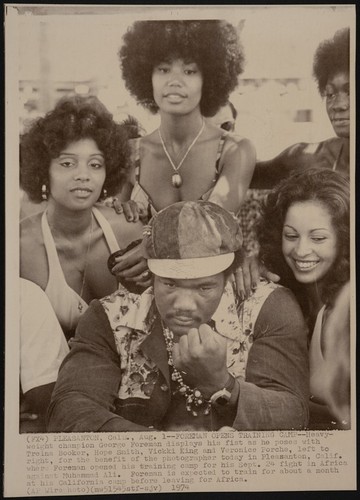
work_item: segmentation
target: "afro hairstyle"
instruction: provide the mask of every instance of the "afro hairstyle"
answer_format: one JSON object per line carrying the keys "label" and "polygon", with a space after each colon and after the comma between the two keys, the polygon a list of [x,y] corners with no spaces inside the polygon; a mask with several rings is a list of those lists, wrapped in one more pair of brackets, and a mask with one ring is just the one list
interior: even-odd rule
{"label": "afro hairstyle", "polygon": [[180,58],[187,61],[193,61],[198,65],[203,77],[202,97],[200,103],[201,114],[206,117],[213,116],[221,106],[225,105],[230,94],[238,84],[238,77],[243,70],[244,57],[236,29],[230,23],[219,20],[183,20],[181,21],[137,21],[128,29],[123,38],[123,44],[119,51],[119,55],[123,77],[127,88],[137,101],[154,113],[159,110],[153,98],[152,79],[153,70],[156,65],[170,58]]}
{"label": "afro hairstyle", "polygon": [[58,102],[55,108],[44,116],[37,119],[32,123],[29,129],[20,139],[20,184],[31,200],[35,202],[42,202],[41,191],[43,184],[49,185],[49,169],[51,160],[57,158],[63,149],[72,142],[87,138],[93,139],[104,155],[106,171],[106,178],[103,187],[110,196],[118,192],[127,175],[130,159],[130,151],[126,127],[115,122],[106,107],[95,96],[73,96],[63,98]]}
{"label": "afro hairstyle", "polygon": [[350,64],[350,30],[348,27],[337,31],[332,38],[324,41],[319,45],[314,55],[313,70],[314,77],[317,81],[320,94],[324,95],[326,86],[329,78],[340,72],[349,72]]}

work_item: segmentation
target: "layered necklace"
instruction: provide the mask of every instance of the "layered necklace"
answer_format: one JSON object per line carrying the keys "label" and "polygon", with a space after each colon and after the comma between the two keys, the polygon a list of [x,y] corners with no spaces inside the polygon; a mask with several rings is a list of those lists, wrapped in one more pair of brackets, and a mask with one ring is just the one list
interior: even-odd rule
{"label": "layered necklace", "polygon": [[172,185],[176,188],[180,188],[182,184],[182,178],[178,171],[181,167],[184,162],[190,151],[197,141],[202,133],[204,129],[205,123],[204,119],[202,119],[202,124],[198,133],[187,149],[184,155],[176,166],[167,149],[159,127],[158,131],[160,139],[164,152],[168,159],[175,173],[172,175]]}
{"label": "layered necklace", "polygon": [[169,329],[162,324],[163,331],[168,357],[168,363],[172,372],[171,377],[174,383],[178,384],[178,389],[173,394],[179,393],[185,397],[186,410],[191,413],[194,417],[198,416],[200,410],[205,416],[210,414],[211,405],[210,401],[206,400],[203,396],[200,390],[196,388],[192,389],[185,383],[181,374],[175,367],[173,362],[172,351],[174,345],[173,334]]}

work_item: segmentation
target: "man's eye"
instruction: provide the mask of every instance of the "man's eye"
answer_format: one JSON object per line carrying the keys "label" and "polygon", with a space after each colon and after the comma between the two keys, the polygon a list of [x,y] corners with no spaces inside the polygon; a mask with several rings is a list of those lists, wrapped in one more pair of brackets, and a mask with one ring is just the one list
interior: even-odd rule
{"label": "man's eye", "polygon": [[175,286],[175,284],[173,283],[167,282],[162,283],[167,287],[170,288],[174,288]]}

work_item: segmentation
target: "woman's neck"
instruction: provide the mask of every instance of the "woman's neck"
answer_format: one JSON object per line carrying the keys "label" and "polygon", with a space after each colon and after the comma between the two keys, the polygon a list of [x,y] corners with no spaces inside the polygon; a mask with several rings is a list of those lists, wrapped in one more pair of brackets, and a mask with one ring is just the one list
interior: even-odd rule
{"label": "woman's neck", "polygon": [[49,225],[52,231],[59,235],[64,236],[69,238],[81,235],[87,232],[91,224],[92,216],[92,209],[90,208],[85,210],[77,211],[68,210],[64,207],[60,207],[54,203],[53,204],[50,198],[47,209],[47,217]]}
{"label": "woman's neck", "polygon": [[316,282],[308,285],[304,285],[304,289],[307,299],[307,301],[310,313],[312,313],[316,315],[321,308],[324,304],[321,297],[322,295],[322,287],[321,283]]}
{"label": "woman's neck", "polygon": [[203,122],[203,118],[199,110],[194,110],[193,112],[185,115],[179,115],[164,113],[160,112],[161,120],[160,128],[162,135],[167,143],[172,143],[178,145],[183,145],[193,139],[199,131]]}

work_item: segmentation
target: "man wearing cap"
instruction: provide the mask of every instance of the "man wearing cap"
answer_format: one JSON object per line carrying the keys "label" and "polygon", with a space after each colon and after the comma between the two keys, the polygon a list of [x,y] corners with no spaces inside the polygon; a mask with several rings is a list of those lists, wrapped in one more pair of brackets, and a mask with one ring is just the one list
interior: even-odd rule
{"label": "man wearing cap", "polygon": [[54,432],[177,430],[217,430],[228,425],[239,430],[298,429],[306,427],[308,416],[308,386],[307,331],[300,309],[290,291],[273,283],[261,282],[252,296],[237,306],[230,281],[232,268],[241,254],[242,240],[241,231],[235,216],[209,201],[178,202],[160,211],[144,230],[143,249],[153,276],[153,285],[140,295],[130,293],[122,287],[110,296],[93,301],[79,323],[70,351],[61,368],[48,413],[48,431]]}

